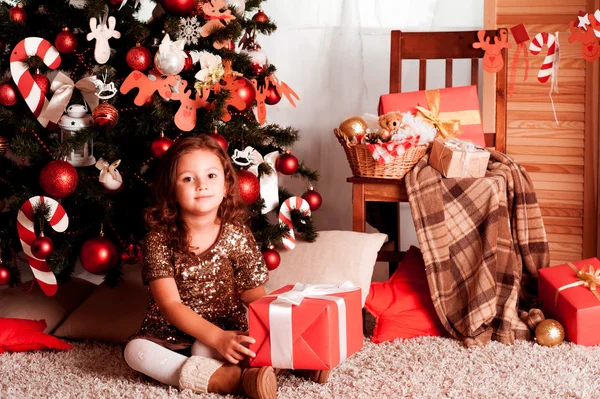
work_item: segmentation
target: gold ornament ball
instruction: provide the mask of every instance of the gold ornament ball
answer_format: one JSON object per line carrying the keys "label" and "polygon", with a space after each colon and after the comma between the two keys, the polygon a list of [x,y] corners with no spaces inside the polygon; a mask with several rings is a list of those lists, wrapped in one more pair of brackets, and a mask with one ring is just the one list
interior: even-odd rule
{"label": "gold ornament ball", "polygon": [[560,344],[564,341],[565,335],[564,329],[562,325],[556,320],[550,319],[546,319],[539,323],[535,330],[535,335],[537,343],[544,346],[552,347]]}
{"label": "gold ornament ball", "polygon": [[351,139],[357,135],[363,135],[366,133],[367,125],[365,121],[361,118],[356,116],[351,116],[340,123],[339,130],[349,139]]}

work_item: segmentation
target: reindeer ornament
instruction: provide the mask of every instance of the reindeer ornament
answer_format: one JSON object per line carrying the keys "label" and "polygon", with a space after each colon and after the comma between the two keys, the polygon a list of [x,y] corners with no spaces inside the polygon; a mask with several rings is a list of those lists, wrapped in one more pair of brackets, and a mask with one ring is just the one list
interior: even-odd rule
{"label": "reindeer ornament", "polygon": [[478,36],[479,42],[473,43],[473,48],[480,48],[485,51],[483,59],[483,67],[485,71],[492,73],[498,73],[504,66],[504,62],[501,51],[505,48],[510,48],[513,46],[508,41],[508,35],[506,30],[502,29],[500,32],[500,36],[496,36],[493,44],[490,44],[490,37],[485,37],[485,30],[478,31]]}
{"label": "reindeer ornament", "polygon": [[[203,4],[202,9],[204,13],[204,17],[207,21],[202,27],[200,33],[201,37],[207,37],[215,31],[223,28],[232,20],[236,19],[235,14],[234,16],[228,8],[226,0],[210,0]],[[214,41],[212,46],[216,49],[221,49],[226,45],[228,41]]]}
{"label": "reindeer ornament", "polygon": [[[582,55],[584,59],[589,62],[593,62],[600,57],[600,46],[598,42],[600,34],[600,25],[594,14],[588,14],[590,25],[585,25],[582,27],[575,27],[575,21],[570,21],[570,28],[571,34],[568,39],[568,43],[572,43],[578,40],[581,44]],[[598,16],[600,16],[600,12],[597,11]]]}
{"label": "reindeer ornament", "polygon": [[97,18],[90,18],[90,26],[91,32],[87,34],[87,40],[89,41],[96,40],[94,53],[94,57],[98,64],[104,64],[110,59],[110,46],[108,42],[111,38],[120,39],[121,33],[115,30],[116,24],[116,20],[114,16],[108,17],[108,13],[105,14],[99,26],[97,20]]}

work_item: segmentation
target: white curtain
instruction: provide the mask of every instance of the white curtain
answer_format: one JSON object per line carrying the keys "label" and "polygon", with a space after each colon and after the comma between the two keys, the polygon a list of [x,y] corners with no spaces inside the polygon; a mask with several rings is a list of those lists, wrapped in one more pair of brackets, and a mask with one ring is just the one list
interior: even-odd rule
{"label": "white curtain", "polygon": [[[345,179],[352,175],[343,150],[333,134],[333,129],[347,116],[376,113],[379,96],[388,92],[390,32],[393,28],[408,31],[434,31],[480,29],[483,25],[483,0],[388,0],[370,1],[348,0],[272,0],[263,3],[265,13],[279,26],[273,35],[257,39],[273,64],[278,68],[277,76],[288,83],[301,97],[295,110],[283,99],[278,105],[268,107],[268,121],[292,126],[300,130],[301,140],[293,147],[293,153],[310,167],[319,171],[322,177],[315,187],[323,197],[323,207],[313,215],[318,230],[334,229],[351,230],[351,186]],[[403,205],[401,212],[403,223],[402,247],[417,243],[408,207]],[[406,91],[417,90],[417,64],[408,64],[404,67],[403,87]],[[306,188],[304,182],[290,178],[285,181],[286,186],[301,194]],[[455,68],[455,84],[468,84],[469,70],[462,74],[459,68]],[[433,87],[443,86],[443,74],[434,75]]]}

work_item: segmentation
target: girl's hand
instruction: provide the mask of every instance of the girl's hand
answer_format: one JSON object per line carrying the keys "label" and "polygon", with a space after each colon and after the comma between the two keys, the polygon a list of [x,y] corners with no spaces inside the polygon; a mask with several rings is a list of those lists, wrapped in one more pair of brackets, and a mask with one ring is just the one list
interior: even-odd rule
{"label": "girl's hand", "polygon": [[254,357],[257,355],[242,344],[245,343],[255,343],[255,339],[248,336],[247,332],[237,331],[222,331],[217,340],[215,348],[225,359],[233,364],[238,364],[245,356]]}

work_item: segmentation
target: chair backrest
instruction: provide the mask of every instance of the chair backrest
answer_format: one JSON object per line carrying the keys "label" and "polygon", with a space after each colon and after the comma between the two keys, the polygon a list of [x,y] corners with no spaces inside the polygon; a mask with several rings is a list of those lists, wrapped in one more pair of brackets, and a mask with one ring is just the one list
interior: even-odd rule
{"label": "chair backrest", "polygon": [[[478,31],[426,32],[403,32],[395,29],[391,34],[390,84],[389,89],[390,93],[396,93],[401,92],[402,69],[402,60],[419,60],[419,90],[426,90],[426,64],[429,59],[445,59],[445,87],[452,87],[452,71],[454,59],[471,59],[471,84],[479,86],[479,59],[484,58],[485,50],[472,48],[473,43],[480,41],[478,37]],[[486,146],[492,147],[501,152],[506,152],[506,122],[507,86],[508,52],[504,47],[501,52],[505,65],[497,74],[496,80],[495,119],[495,133],[485,133]],[[500,35],[500,30],[487,30],[486,35],[493,44]]]}

